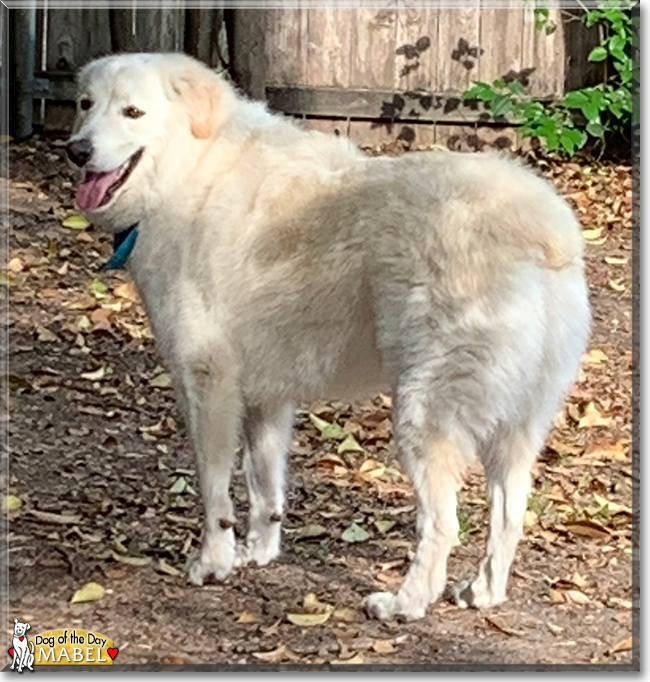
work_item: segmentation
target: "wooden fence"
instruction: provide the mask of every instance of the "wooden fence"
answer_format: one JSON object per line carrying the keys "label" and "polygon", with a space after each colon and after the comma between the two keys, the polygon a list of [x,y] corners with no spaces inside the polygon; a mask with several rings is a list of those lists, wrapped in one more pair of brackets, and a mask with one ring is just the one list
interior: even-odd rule
{"label": "wooden fence", "polygon": [[[439,143],[454,147],[473,146],[513,139],[512,128],[484,124],[481,109],[464,103],[460,97],[474,80],[490,81],[504,74],[525,80],[532,95],[545,98],[560,98],[566,89],[590,83],[599,77],[599,66],[588,63],[587,56],[598,37],[579,22],[575,11],[550,4],[550,19],[557,29],[549,33],[535,29],[534,3],[504,0],[503,7],[481,6],[481,0],[468,0],[462,9],[438,7],[424,8],[274,8],[264,9],[192,8],[177,0],[160,9],[92,7],[72,9],[7,10],[16,42],[10,49],[15,97],[35,99],[35,119],[19,121],[14,114],[14,130],[20,134],[30,133],[33,122],[50,127],[67,127],[72,111],[69,102],[73,95],[72,73],[93,57],[119,51],[187,51],[214,67],[228,66],[237,83],[252,96],[268,100],[271,108],[305,119],[308,126],[347,134],[363,144],[400,140],[407,145]],[[32,52],[33,82],[25,83],[31,67],[25,68],[25,54]],[[31,20],[34,37],[24,45]]]}

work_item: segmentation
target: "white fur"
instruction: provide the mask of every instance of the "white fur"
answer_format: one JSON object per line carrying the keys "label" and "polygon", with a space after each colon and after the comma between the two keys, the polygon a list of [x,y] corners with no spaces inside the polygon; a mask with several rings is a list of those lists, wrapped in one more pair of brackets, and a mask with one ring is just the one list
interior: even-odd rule
{"label": "white fur", "polygon": [[[301,129],[239,96],[225,81],[195,61],[180,55],[124,55],[97,60],[80,73],[79,92],[95,101],[91,111],[80,113],[73,138],[90,137],[97,152],[89,162],[94,170],[112,170],[142,146],[146,150],[129,180],[106,206],[87,214],[91,221],[114,232],[138,221],[140,234],[129,267],[148,311],[161,353],[173,372],[197,456],[206,515],[203,551],[190,570],[190,579],[199,584],[211,573],[223,579],[235,565],[251,560],[264,565],[278,554],[285,465],[293,401],[326,397],[351,399],[387,385],[393,392],[395,433],[403,461],[417,492],[419,544],[413,564],[398,594],[378,593],[368,597],[368,611],[381,618],[420,617],[445,587],[447,558],[457,531],[456,496],[467,463],[478,457],[485,463],[492,500],[491,538],[477,577],[456,589],[460,605],[488,606],[504,599],[508,574],[522,526],[531,467],[578,365],[588,337],[589,314],[579,225],[550,184],[515,162],[490,154],[419,153],[397,158],[367,159],[347,140]],[[228,489],[234,454],[243,432],[246,447],[245,466],[250,493],[251,517],[246,547],[236,547],[231,524],[234,519]],[[124,103],[136,105],[147,114],[134,122],[119,118]]]}

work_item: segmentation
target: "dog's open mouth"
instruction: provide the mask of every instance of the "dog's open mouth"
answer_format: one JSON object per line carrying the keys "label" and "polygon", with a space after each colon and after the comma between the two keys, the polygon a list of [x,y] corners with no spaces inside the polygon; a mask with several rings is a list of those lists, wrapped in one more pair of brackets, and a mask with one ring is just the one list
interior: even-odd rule
{"label": "dog's open mouth", "polygon": [[108,203],[116,192],[127,180],[143,154],[144,148],[141,148],[119,167],[107,172],[88,172],[76,191],[76,200],[80,210],[94,210]]}

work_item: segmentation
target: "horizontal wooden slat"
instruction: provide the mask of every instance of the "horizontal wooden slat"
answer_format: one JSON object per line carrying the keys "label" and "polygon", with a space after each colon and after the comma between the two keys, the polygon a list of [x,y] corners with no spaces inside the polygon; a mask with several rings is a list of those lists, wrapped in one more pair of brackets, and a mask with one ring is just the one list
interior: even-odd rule
{"label": "horizontal wooden slat", "polygon": [[266,95],[270,108],[287,113],[320,116],[332,116],[354,118],[424,121],[477,121],[486,116],[481,104],[463,102],[460,97],[452,95],[422,92],[398,92],[386,90],[364,90],[356,89],[277,87],[267,86]]}
{"label": "horizontal wooden slat", "polygon": [[50,72],[37,77],[35,84],[33,95],[37,98],[56,101],[74,101],[76,98],[76,85],[73,74],[65,72],[54,73]]}

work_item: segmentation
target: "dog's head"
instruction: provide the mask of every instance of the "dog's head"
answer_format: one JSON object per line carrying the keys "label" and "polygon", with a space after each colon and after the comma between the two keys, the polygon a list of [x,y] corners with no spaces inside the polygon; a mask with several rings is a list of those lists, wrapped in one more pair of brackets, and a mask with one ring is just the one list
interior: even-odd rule
{"label": "dog's head", "polygon": [[78,78],[77,114],[73,132],[67,145],[67,153],[71,162],[80,169],[82,177],[76,193],[77,206],[92,220],[110,229],[119,230],[140,219],[139,211],[162,154],[169,151],[171,164],[176,164],[180,172],[183,161],[182,154],[195,140],[208,140],[214,136],[220,123],[220,102],[226,86],[220,77],[198,61],[181,54],[123,54],[95,60],[82,69]]}
{"label": "dog's head", "polygon": [[16,618],[14,618],[14,635],[19,637],[24,636],[27,630],[31,629],[30,623],[22,623]]}

